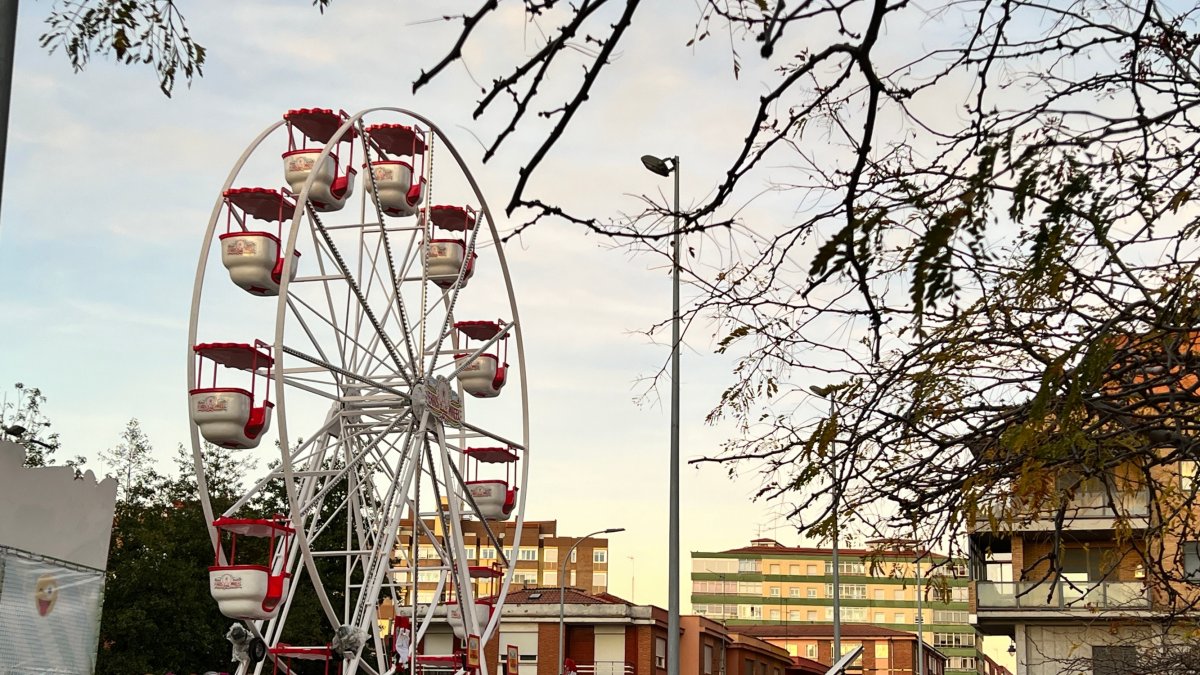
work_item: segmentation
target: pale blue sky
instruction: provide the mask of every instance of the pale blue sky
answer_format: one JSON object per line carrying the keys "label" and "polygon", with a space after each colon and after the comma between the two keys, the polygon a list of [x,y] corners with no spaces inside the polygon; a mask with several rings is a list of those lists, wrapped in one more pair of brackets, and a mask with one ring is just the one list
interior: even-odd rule
{"label": "pale blue sky", "polygon": [[[519,160],[546,132],[534,119],[486,166],[472,134],[486,139],[502,118],[470,119],[478,89],[461,66],[415,97],[409,91],[419,68],[438,61],[454,30],[425,20],[450,12],[446,4],[337,0],[323,18],[304,1],[254,1],[190,4],[192,32],[210,50],[206,76],[168,100],[159,94],[152,72],[95,61],[84,74],[74,75],[62,55],[48,56],[35,44],[48,3],[22,3],[3,207],[0,221],[0,312],[9,328],[0,338],[0,387],[19,381],[43,388],[50,400],[47,410],[64,442],[63,455],[95,455],[115,443],[127,419],[140,418],[165,469],[175,444],[186,439],[185,345],[192,280],[209,211],[230,166],[253,136],[289,108],[315,106],[351,110],[383,105],[411,108],[433,118],[465,152],[495,209],[506,204]],[[668,353],[637,332],[669,314],[669,277],[661,258],[607,249],[608,242],[562,224],[547,222],[507,249],[528,343],[534,455],[527,518],[558,518],[563,534],[624,526],[612,540],[610,589],[627,595],[635,556],[637,600],[666,604],[666,497],[668,418],[665,405],[639,407],[632,402],[638,378],[656,370]],[[583,113],[533,185],[538,191],[567,205],[607,217],[639,208],[631,194],[669,192],[670,183],[643,170],[637,159],[642,153],[682,154],[684,202],[697,200],[712,188],[746,132],[736,123],[763,87],[750,68],[734,81],[727,46],[714,39],[686,49],[696,10],[679,5],[675,13],[649,7]],[[687,551],[741,546],[772,518],[769,507],[747,501],[758,480],[729,481],[723,469],[683,467],[683,598],[687,597]],[[713,453],[729,430],[704,427],[703,418],[727,383],[729,362],[712,355],[712,330],[701,326],[690,337],[684,358],[683,453],[685,459]],[[502,31],[482,34],[467,54],[472,76],[485,82],[516,53],[533,45],[519,14],[512,13]],[[791,213],[766,197],[745,212],[752,224]],[[786,543],[797,543],[784,527],[776,533]]]}

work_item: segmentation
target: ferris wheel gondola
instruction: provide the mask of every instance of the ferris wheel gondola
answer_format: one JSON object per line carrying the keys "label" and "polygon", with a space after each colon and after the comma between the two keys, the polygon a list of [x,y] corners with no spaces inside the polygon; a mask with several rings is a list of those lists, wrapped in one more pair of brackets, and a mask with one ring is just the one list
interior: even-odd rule
{"label": "ferris wheel gondola", "polygon": [[[214,205],[198,266],[189,327],[189,409],[198,486],[215,547],[209,587],[220,608],[264,645],[265,660],[245,659],[237,673],[292,672],[291,660],[319,659],[345,673],[389,674],[405,668],[432,670],[463,661],[466,636],[478,636],[484,645],[496,635],[520,540],[529,457],[527,388],[520,322],[499,232],[478,186],[451,143],[431,121],[409,111],[384,107],[352,114],[322,108],[292,110],[258,136],[235,164]],[[227,508],[217,509],[208,492],[203,439],[226,448],[276,450],[276,462]],[[320,644],[298,644],[288,630],[288,617],[299,594],[314,595],[329,629]],[[222,537],[266,538],[267,560],[247,564]],[[464,534],[481,528],[501,559],[495,567],[479,566]],[[283,149],[285,190],[258,186],[278,184],[279,174],[256,170],[256,157]],[[287,511],[279,518],[254,512],[269,495],[283,495]],[[515,520],[515,538],[504,542],[492,528],[498,520]],[[459,313],[511,316],[499,322],[457,321]],[[434,186],[462,206],[428,205]],[[361,190],[354,196],[356,151],[366,164]],[[404,663],[396,650],[400,622],[409,628]],[[380,608],[389,604],[397,625],[380,628]],[[222,264],[211,274],[208,263],[214,245],[220,246]],[[445,151],[435,181],[431,154]],[[230,335],[253,335],[255,342],[227,342]],[[439,579],[434,589],[421,584],[432,573]],[[481,275],[489,282],[467,287],[468,280]],[[305,274],[297,274],[303,246]]]}

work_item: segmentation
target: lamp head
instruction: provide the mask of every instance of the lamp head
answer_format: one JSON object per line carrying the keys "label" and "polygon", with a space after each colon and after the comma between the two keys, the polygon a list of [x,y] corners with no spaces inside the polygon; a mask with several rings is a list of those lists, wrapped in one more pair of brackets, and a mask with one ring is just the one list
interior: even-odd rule
{"label": "lamp head", "polygon": [[603,531],[603,533],[616,533],[625,531],[625,528],[611,528]]}
{"label": "lamp head", "polygon": [[649,170],[654,173],[664,177],[669,176],[674,167],[669,165],[667,160],[651,155],[642,155],[641,160],[644,166]]}

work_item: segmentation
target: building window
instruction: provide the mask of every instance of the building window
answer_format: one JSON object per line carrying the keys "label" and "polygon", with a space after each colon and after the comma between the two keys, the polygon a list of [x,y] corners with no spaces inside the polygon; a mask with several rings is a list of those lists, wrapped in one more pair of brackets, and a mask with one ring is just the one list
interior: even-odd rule
{"label": "building window", "polygon": [[807,610],[806,615],[806,621],[817,621],[817,614],[816,610]]}
{"label": "building window", "polygon": [[781,597],[780,588],[776,586],[771,586],[773,587],[769,587],[769,593],[770,597]]}
{"label": "building window", "polygon": [[572,588],[576,586],[576,574],[577,574],[576,570],[569,570],[569,584]]}
{"label": "building window", "polygon": [[877,624],[882,624],[886,622],[885,617],[885,612],[876,612],[874,615],[874,622]]}
{"label": "building window", "polygon": [[543,577],[545,581],[545,585],[551,587],[558,585],[558,577],[557,570],[550,569],[552,570],[544,570]]}
{"label": "building window", "polygon": [[738,564],[738,571],[741,573],[757,573],[761,571],[761,559],[739,559]]}
{"label": "building window", "polygon": [[496,553],[495,548],[488,546],[484,546],[480,548],[479,560],[489,560],[496,559]]}
{"label": "building window", "polygon": [[934,633],[934,647],[975,647],[975,633]]}
{"label": "building window", "polygon": [[977,666],[975,657],[948,657],[946,665],[947,669],[970,670],[975,670]]}
{"label": "building window", "polygon": [[789,589],[789,597],[794,598],[800,598],[800,589],[797,587],[793,587]]}
{"label": "building window", "polygon": [[1129,673],[1138,672],[1137,648],[1133,646],[1092,646],[1092,671],[1094,675],[1125,675]]}
{"label": "building window", "polygon": [[537,572],[515,572],[513,577],[514,583],[518,583],[526,585],[537,585]]}
{"label": "building window", "polygon": [[520,548],[518,554],[518,560],[525,561],[538,561],[538,549],[534,548]]}
{"label": "building window", "polygon": [[893,601],[905,601],[905,591],[902,589],[894,589],[893,592]]}
{"label": "building window", "polygon": [[655,667],[663,670],[666,666],[666,661],[667,643],[665,638],[655,637]]}
{"label": "building window", "polygon": [[955,587],[951,589],[951,602],[969,602],[969,589],[966,587]]}
{"label": "building window", "polygon": [[817,598],[817,590],[814,588],[808,588],[806,592],[806,598]]}
{"label": "building window", "polygon": [[874,589],[873,594],[874,600],[881,601],[885,600],[885,590],[881,589]]}
{"label": "building window", "polygon": [[569,559],[570,563],[576,563],[577,559],[577,553],[578,553],[577,549],[573,549],[570,553]]}
{"label": "building window", "polygon": [[969,622],[968,611],[953,610],[934,610],[934,623],[958,623],[965,624]]}
{"label": "building window", "polygon": [[762,607],[757,605],[737,605],[738,609],[738,618],[758,619],[762,618]]}
{"label": "building window", "polygon": [[[867,599],[866,584],[840,584],[840,597],[844,599]],[[833,597],[833,584],[826,584],[825,589],[826,597]]]}
{"label": "building window", "polygon": [[968,568],[966,562],[955,562],[951,569],[953,576],[959,578],[965,578],[969,576]]}
{"label": "building window", "polygon": [[817,576],[817,564],[808,564],[806,570],[807,568],[806,574],[810,576]]}
{"label": "building window", "polygon": [[762,586],[761,582],[738,582],[737,587],[737,594],[741,595],[756,596],[762,596]]}
{"label": "building window", "polygon": [[800,575],[800,566],[795,564],[791,564],[793,565],[789,565],[789,575],[796,576]]}
{"label": "building window", "polygon": [[744,660],[743,669],[742,671],[743,675],[754,675],[754,660],[747,658]]}
{"label": "building window", "polygon": [[889,647],[887,642],[881,641],[876,641],[874,644],[875,661],[886,661],[889,655]]}
{"label": "building window", "polygon": [[[843,561],[839,561],[839,574],[861,575],[865,575],[865,566],[863,562]],[[825,562],[825,574],[830,576],[833,572],[833,568],[832,561]]]}
{"label": "building window", "polygon": [[1185,460],[1180,462],[1179,468],[1181,489],[1185,492],[1190,493],[1195,489],[1198,464],[1194,461],[1189,460]]}
{"label": "building window", "polygon": [[773,621],[779,621],[781,616],[780,614],[780,610],[776,609],[769,610],[769,619]]}
{"label": "building window", "polygon": [[774,575],[780,575],[780,564],[771,564],[769,567],[769,574]]}
{"label": "building window", "polygon": [[593,587],[607,590],[607,574],[604,572],[593,572]]}
{"label": "building window", "polygon": [[546,548],[545,548],[543,553],[544,557],[543,560],[548,563],[558,563],[558,548],[551,546]]}
{"label": "building window", "polygon": [[1180,548],[1183,561],[1184,578],[1191,583],[1200,583],[1200,541],[1185,541],[1180,544]]}
{"label": "building window", "polygon": [[593,563],[600,564],[607,564],[607,549],[593,549]]}
{"label": "building window", "polygon": [[788,621],[800,621],[800,612],[797,610],[788,610],[787,617]]}
{"label": "building window", "polygon": [[[850,622],[865,623],[867,619],[866,607],[854,607],[840,606],[840,613],[842,622]],[[825,607],[825,621],[832,621],[833,617],[833,607]]]}
{"label": "building window", "polygon": [[895,613],[893,623],[900,624],[905,624],[905,613]]}
{"label": "building window", "polygon": [[706,675],[711,675],[713,672],[713,647],[710,645],[704,645],[703,650],[703,673]]}

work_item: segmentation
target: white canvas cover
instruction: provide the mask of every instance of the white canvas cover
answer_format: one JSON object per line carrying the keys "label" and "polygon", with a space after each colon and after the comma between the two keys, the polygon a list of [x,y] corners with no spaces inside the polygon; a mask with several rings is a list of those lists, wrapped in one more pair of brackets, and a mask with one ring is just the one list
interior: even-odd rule
{"label": "white canvas cover", "polygon": [[99,635],[104,572],[71,564],[0,546],[0,672],[13,675],[53,674],[58,675],[90,675],[94,671]]}

